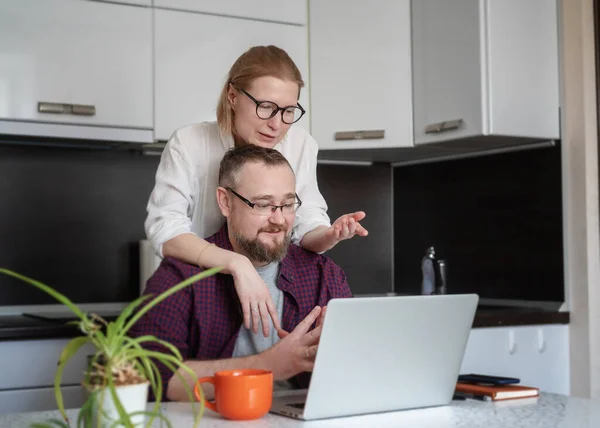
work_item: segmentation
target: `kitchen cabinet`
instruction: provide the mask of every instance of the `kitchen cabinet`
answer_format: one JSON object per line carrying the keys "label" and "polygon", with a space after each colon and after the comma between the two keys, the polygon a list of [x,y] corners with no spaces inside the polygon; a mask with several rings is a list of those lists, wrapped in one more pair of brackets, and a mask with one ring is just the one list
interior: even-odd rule
{"label": "kitchen cabinet", "polygon": [[226,1],[218,0],[154,0],[154,7],[214,14],[278,22],[297,24],[306,24],[307,12],[307,7],[306,0],[230,0]]}
{"label": "kitchen cabinet", "polygon": [[0,3],[0,134],[6,134],[151,142],[153,122],[152,89],[152,8],[103,2],[72,0],[7,0]]}
{"label": "kitchen cabinet", "polygon": [[[265,45],[274,44],[286,50],[299,68],[306,84],[308,80],[306,28],[301,26],[202,14],[155,9],[155,140],[167,140],[177,128],[194,123],[216,119],[216,107],[221,90],[226,80],[228,71],[238,57],[249,48],[255,45]],[[300,104],[308,105],[308,86],[301,91]],[[294,126],[308,127],[308,122],[304,118]]]}
{"label": "kitchen cabinet", "polygon": [[[373,149],[379,161],[394,161],[385,154],[405,156],[416,153],[423,154],[428,144],[439,143],[429,151],[437,150],[439,155],[452,155],[456,152],[559,139],[559,87],[557,5],[555,0],[455,0],[451,1],[427,0],[373,2],[362,0],[345,1],[342,6],[340,0],[312,0],[309,4],[310,66],[311,72],[311,130],[321,149],[338,158],[343,155],[332,152],[353,152],[353,159],[360,160],[360,149]],[[412,150],[380,151],[389,148]]]}
{"label": "kitchen cabinet", "polygon": [[520,378],[523,385],[539,387],[543,391],[569,395],[569,348],[568,325],[539,325],[537,326],[478,328],[471,330],[460,373],[475,373],[515,377]]}
{"label": "kitchen cabinet", "polygon": [[[53,339],[45,340],[0,341],[0,406],[0,412],[13,412],[47,410],[56,408],[52,389],[58,361],[63,348],[72,339]],[[83,346],[75,356],[67,364],[63,373],[62,384],[65,388],[66,404],[71,407],[80,407],[85,400],[84,392],[81,384],[83,373],[87,368],[88,356],[92,356],[95,350],[92,345],[88,344]]]}
{"label": "kitchen cabinet", "polygon": [[342,3],[337,0],[314,0],[309,2],[309,24],[311,85],[311,103],[309,111],[311,120],[311,131],[321,149],[341,150],[346,149],[382,148],[401,146],[412,147],[412,103],[410,9],[410,0],[382,1],[349,0]]}
{"label": "kitchen cabinet", "polygon": [[455,0],[448,2],[433,0],[417,0],[412,2],[414,129],[414,141],[416,145],[482,136],[515,137],[523,139],[550,140],[559,138],[559,86],[557,1],[552,0]]}
{"label": "kitchen cabinet", "polygon": [[[57,409],[57,405],[55,395],[54,387],[45,387],[43,388],[20,389],[14,390],[0,390],[0,414],[7,413],[16,413],[36,411],[48,411]],[[87,394],[84,388],[80,385],[62,387],[63,401],[66,409],[82,407],[87,398]]]}

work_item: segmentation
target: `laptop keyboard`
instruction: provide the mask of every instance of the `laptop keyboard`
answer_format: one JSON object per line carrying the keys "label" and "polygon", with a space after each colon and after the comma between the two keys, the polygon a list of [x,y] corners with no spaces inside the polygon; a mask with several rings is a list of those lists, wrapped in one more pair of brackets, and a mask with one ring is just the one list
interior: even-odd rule
{"label": "laptop keyboard", "polygon": [[292,407],[296,408],[301,409],[303,410],[305,407],[305,403],[303,402],[301,403],[294,403],[288,404],[286,405]]}

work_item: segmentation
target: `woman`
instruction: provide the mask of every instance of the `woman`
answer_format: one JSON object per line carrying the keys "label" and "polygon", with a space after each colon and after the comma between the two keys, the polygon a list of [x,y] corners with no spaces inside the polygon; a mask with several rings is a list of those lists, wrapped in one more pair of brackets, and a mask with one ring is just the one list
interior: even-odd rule
{"label": "woman", "polygon": [[250,328],[250,319],[255,334],[258,330],[258,321],[260,316],[265,337],[269,336],[269,315],[275,328],[280,329],[278,317],[268,289],[254,267],[245,256],[210,245],[203,239],[217,232],[224,222],[216,201],[219,165],[224,153],[235,145],[253,144],[278,150],[287,158],[296,174],[297,192],[302,204],[298,210],[292,238],[294,243],[314,252],[326,252],[340,241],[357,235],[366,236],[368,232],[358,223],[366,216],[363,211],[341,216],[331,225],[326,212],[327,206],[318,189],[316,178],[316,162],[318,147],[314,139],[300,127],[291,127],[305,112],[298,102],[300,90],[304,85],[300,72],[286,52],[274,46],[256,46],[243,53],[233,65],[221,93],[217,110],[217,122],[207,122],[184,127],[175,132],[164,149],[156,176],[156,182],[148,203],[148,214],[145,225],[147,235],[157,253],[163,257],[170,256],[205,268],[223,266],[225,272],[231,274],[242,306],[245,327]]}

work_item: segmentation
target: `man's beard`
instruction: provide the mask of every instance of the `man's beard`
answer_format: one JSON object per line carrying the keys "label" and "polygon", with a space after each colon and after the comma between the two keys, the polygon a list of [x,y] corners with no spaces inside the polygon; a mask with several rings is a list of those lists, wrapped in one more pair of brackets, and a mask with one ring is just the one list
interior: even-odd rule
{"label": "man's beard", "polygon": [[[258,235],[252,239],[247,238],[237,231],[233,231],[233,236],[241,250],[245,252],[251,260],[261,263],[271,263],[276,261],[280,261],[286,256],[291,240],[291,234],[286,235],[282,242],[271,248],[259,241]],[[259,233],[264,231],[271,232],[285,230],[281,228],[272,228],[270,229],[261,229]]]}

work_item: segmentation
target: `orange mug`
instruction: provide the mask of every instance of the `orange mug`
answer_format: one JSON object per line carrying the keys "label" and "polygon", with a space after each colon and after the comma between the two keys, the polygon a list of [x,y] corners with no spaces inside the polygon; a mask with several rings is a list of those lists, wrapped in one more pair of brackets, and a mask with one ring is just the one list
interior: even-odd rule
{"label": "orange mug", "polygon": [[[253,369],[218,371],[214,376],[200,378],[193,389],[197,400],[203,399],[206,407],[220,414],[227,419],[236,420],[246,420],[257,419],[265,415],[271,409],[273,390],[273,375],[272,371]],[[210,383],[214,385],[215,391],[215,398],[214,402],[204,399],[199,389],[202,383]]]}

